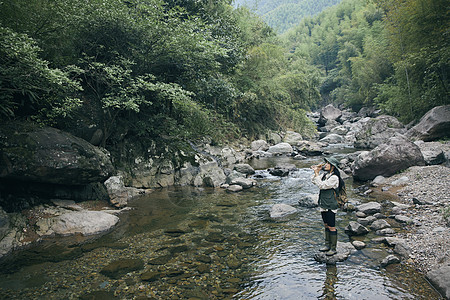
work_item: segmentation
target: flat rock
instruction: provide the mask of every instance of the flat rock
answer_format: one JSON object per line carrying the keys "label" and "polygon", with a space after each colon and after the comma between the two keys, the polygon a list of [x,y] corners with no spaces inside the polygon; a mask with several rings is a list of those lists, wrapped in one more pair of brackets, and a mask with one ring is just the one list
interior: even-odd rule
{"label": "flat rock", "polygon": [[284,217],[291,214],[295,213],[297,210],[293,207],[289,205],[285,204],[276,204],[272,206],[270,213],[270,217],[273,218],[279,218]]}
{"label": "flat rock", "polygon": [[357,207],[357,211],[360,212],[361,212],[367,215],[373,215],[373,214],[381,212],[381,204],[377,202],[370,202],[368,203],[362,204],[358,206]]}
{"label": "flat rock", "polygon": [[118,223],[119,219],[118,217],[101,211],[76,211],[74,212],[70,212],[54,217],[40,220],[35,224],[40,228],[36,232],[41,236],[60,235],[65,236],[77,234],[88,235],[92,235],[105,232],[109,230]]}
{"label": "flat rock", "polygon": [[356,250],[352,244],[348,242],[346,243],[338,242],[337,245],[337,249],[336,247],[337,252],[336,254],[332,256],[328,256],[324,253],[322,252],[315,254],[314,259],[318,262],[325,263],[330,265],[334,265],[338,262],[342,262],[346,260],[350,255],[356,251]]}

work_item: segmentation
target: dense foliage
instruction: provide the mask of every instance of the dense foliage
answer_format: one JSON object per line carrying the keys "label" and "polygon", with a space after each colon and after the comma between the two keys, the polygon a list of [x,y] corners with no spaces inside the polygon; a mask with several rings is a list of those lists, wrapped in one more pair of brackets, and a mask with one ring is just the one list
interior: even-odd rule
{"label": "dense foliage", "polygon": [[328,9],[317,17],[304,19],[301,24],[286,33],[284,37],[287,47],[296,53],[307,58],[308,62],[320,68],[325,76],[320,90],[324,101],[344,104],[357,110],[365,105],[375,105],[388,113],[399,117],[404,121],[410,121],[421,117],[426,111],[435,106],[449,103],[449,79],[450,49],[448,44],[450,19],[448,12],[448,1],[440,0],[344,0],[341,4]]}
{"label": "dense foliage", "polygon": [[[242,6],[232,7],[232,0],[91,0],[37,0],[31,1],[12,0],[0,2],[0,117],[4,122],[16,118],[29,119],[68,130],[81,126],[102,129],[101,145],[108,147],[124,139],[152,140],[161,136],[183,140],[209,136],[218,142],[243,135],[253,138],[270,130],[292,129],[305,134],[311,133],[311,126],[304,112],[330,102],[349,106],[356,110],[365,105],[376,106],[407,121],[418,118],[433,106],[449,103],[448,92],[449,53],[448,38],[449,19],[447,2],[443,0],[345,0],[315,17],[304,18],[300,24],[280,36],[251,10]],[[275,1],[259,1],[263,5],[282,3]]]}
{"label": "dense foliage", "polygon": [[256,11],[258,15],[262,16],[263,20],[270,26],[275,29],[278,33],[282,33],[299,23],[304,17],[316,15],[326,8],[337,4],[343,0],[236,0],[234,5],[241,6],[246,6]]}
{"label": "dense foliage", "polygon": [[[86,1],[82,0],[28,1],[12,0],[0,2],[0,89],[1,93],[0,112],[1,119],[25,118],[67,129],[82,125],[99,128],[103,131],[102,145],[106,146],[124,138],[152,138],[166,136],[187,139],[208,135],[218,141],[243,134],[255,136],[270,129],[275,130],[291,128],[303,132],[310,128],[303,110],[317,97],[318,80],[306,82],[311,75],[307,73],[308,68],[289,71],[289,82],[282,80],[281,75],[289,64],[276,40],[274,32],[258,17],[244,8],[234,9],[228,0],[211,1],[145,0],[102,0]],[[296,84],[304,84],[305,90]]]}

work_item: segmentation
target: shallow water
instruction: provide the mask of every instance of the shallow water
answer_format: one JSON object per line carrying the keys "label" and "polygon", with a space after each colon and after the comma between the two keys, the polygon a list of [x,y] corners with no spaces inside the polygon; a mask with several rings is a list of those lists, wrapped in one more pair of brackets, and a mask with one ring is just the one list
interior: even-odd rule
{"label": "shallow water", "polygon": [[[256,175],[258,186],[232,195],[223,190],[186,187],[162,189],[136,199],[130,203],[132,210],[120,216],[121,222],[112,232],[98,239],[86,241],[79,237],[54,240],[15,254],[8,263],[2,265],[0,277],[0,299],[95,299],[232,299],[441,299],[423,277],[405,264],[391,265],[385,269],[379,267],[381,260],[392,251],[382,245],[370,242],[371,235],[359,239],[368,243],[366,248],[351,255],[347,261],[330,266],[316,262],[313,257],[322,242],[323,231],[318,209],[298,206],[298,195],[318,192],[309,179],[312,173],[307,167],[317,160],[295,161],[288,158],[254,161],[253,165],[260,170]],[[131,258],[141,260],[145,264],[135,270],[105,276],[103,269],[111,263]],[[288,177],[282,178],[272,176],[265,170],[281,161],[298,165],[299,169]],[[280,220],[274,220],[269,217],[270,207],[277,203],[285,203],[295,207],[298,212]],[[344,232],[344,228],[354,217],[353,213],[339,212],[337,218],[340,242],[348,242],[349,238]],[[367,200],[352,193],[352,182],[347,182],[351,199],[363,202]]]}

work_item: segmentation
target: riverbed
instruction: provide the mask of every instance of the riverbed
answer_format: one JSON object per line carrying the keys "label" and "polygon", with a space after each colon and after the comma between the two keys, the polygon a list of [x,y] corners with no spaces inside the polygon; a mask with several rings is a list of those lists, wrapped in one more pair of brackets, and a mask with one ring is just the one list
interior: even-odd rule
{"label": "riverbed", "polygon": [[[317,193],[317,189],[310,181],[310,165],[318,162],[319,158],[298,161],[290,158],[274,158],[255,161],[251,164],[258,170],[254,177],[258,183],[256,187],[237,193],[229,193],[222,189],[183,187],[164,188],[130,201],[131,210],[120,215],[121,222],[113,231],[97,239],[80,237],[60,238],[45,242],[14,254],[1,266],[0,283],[0,299],[378,299],[441,299],[420,273],[405,263],[390,265],[383,269],[379,262],[393,250],[370,240],[376,236],[370,234],[358,239],[366,242],[367,247],[354,253],[345,261],[332,266],[316,262],[314,257],[323,241],[323,229],[318,209],[300,206],[298,201],[302,194]],[[339,211],[337,217],[338,239],[340,243],[351,241],[343,231],[349,221],[355,219],[354,213]],[[272,205],[283,202],[296,208],[297,212],[282,219],[271,219],[269,213]],[[286,177],[271,176],[267,169],[281,162],[296,164],[298,169]],[[360,203],[376,200],[360,196],[350,178],[347,182],[347,190],[351,200]],[[112,269],[111,265],[130,267]]]}

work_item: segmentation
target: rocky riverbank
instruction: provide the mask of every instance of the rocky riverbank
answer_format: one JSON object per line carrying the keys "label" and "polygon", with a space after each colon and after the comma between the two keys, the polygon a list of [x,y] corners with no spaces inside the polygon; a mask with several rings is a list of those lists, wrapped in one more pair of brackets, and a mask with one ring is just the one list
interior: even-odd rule
{"label": "rocky riverbank", "polygon": [[[77,234],[88,235],[106,232],[118,222],[117,209],[126,207],[128,199],[156,188],[174,185],[189,185],[200,187],[226,188],[230,193],[253,187],[257,183],[250,177],[255,171],[246,163],[252,159],[279,156],[288,156],[300,160],[313,156],[332,155],[334,147],[355,147],[357,151],[339,155],[342,171],[356,180],[365,181],[370,188],[362,193],[380,192],[398,201],[390,211],[390,216],[403,225],[402,233],[395,233],[391,228],[380,228],[382,236],[402,238],[402,246],[409,249],[405,258],[422,272],[433,275],[435,271],[449,268],[448,230],[449,202],[449,172],[450,142],[435,142],[448,136],[450,105],[432,109],[415,127],[407,128],[392,116],[378,116],[376,112],[363,110],[357,114],[349,111],[342,111],[332,106],[326,106],[321,112],[311,114],[310,118],[316,123],[319,131],[316,137],[306,139],[296,132],[273,132],[252,142],[244,142],[236,146],[213,146],[206,142],[191,145],[190,149],[180,150],[171,157],[146,155],[131,151],[135,156],[128,165],[112,165],[108,151],[98,149],[81,139],[50,128],[10,127],[0,132],[0,144],[2,153],[0,173],[1,203],[6,206],[0,209],[0,256],[48,236]],[[96,200],[113,206],[106,208],[86,208],[78,202],[85,199]],[[293,166],[279,165],[269,171],[273,176],[287,176]],[[376,226],[370,224],[378,218],[370,215],[368,220],[360,214],[358,220],[375,228],[386,223],[379,219]],[[25,185],[29,194],[17,196],[16,191],[22,191]],[[444,282],[442,294],[450,293],[449,285]],[[395,244],[394,240],[383,239],[385,243]],[[91,225],[92,215],[97,222]],[[47,198],[47,202],[42,203],[40,198]],[[152,153],[151,149],[144,149],[146,153]],[[19,201],[21,197],[28,201]]]}
{"label": "rocky riverbank", "polygon": [[[439,165],[434,166],[412,167],[401,173],[385,179],[382,185],[378,187],[387,193],[392,193],[397,195],[400,203],[405,204],[404,209],[400,210],[400,214],[410,218],[411,222],[405,226],[406,232],[397,234],[395,236],[406,240],[407,245],[411,250],[411,262],[421,271],[426,273],[433,269],[438,268],[450,262],[450,249],[449,245],[450,237],[449,225],[450,219],[449,209],[450,197],[450,168]],[[394,184],[398,181],[398,185]]]}

